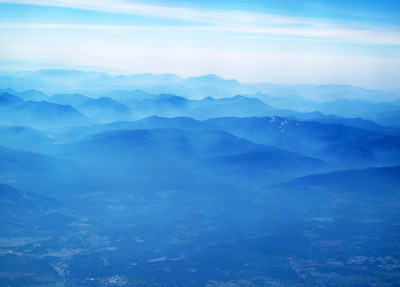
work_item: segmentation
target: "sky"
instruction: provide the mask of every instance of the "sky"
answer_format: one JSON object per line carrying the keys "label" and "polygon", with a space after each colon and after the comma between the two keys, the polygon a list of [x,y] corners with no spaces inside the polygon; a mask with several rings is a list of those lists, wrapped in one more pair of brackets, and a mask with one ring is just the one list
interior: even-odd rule
{"label": "sky", "polygon": [[115,74],[148,73],[160,74],[171,73],[184,77],[215,74],[228,79],[236,79],[242,82],[268,82],[280,84],[347,84],[364,87],[400,91],[400,1],[337,0],[275,1],[270,0],[190,1],[78,0],[0,0],[0,70],[35,70],[45,68],[75,69],[103,71]]}

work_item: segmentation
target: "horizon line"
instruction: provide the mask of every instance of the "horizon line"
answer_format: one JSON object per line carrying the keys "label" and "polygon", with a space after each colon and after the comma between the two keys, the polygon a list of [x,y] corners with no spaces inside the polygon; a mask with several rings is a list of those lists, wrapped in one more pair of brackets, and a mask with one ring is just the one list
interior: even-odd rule
{"label": "horizon line", "polygon": [[131,73],[129,72],[125,73],[121,72],[115,73],[88,68],[89,69],[78,68],[74,68],[48,68],[27,70],[12,70],[0,69],[0,73],[12,74],[13,73],[31,73],[45,71],[70,71],[85,73],[89,73],[104,74],[110,77],[117,78],[115,77],[124,76],[128,77],[131,76],[143,75],[160,76],[173,76],[178,77],[180,81],[184,81],[193,78],[199,78],[203,77],[212,76],[216,77],[224,81],[235,81],[240,84],[247,85],[259,85],[266,84],[276,86],[288,86],[292,87],[301,86],[322,87],[327,86],[350,87],[355,88],[362,89],[370,91],[381,91],[389,93],[396,94],[400,97],[400,89],[389,89],[377,88],[365,87],[357,85],[347,84],[333,83],[325,84],[307,83],[305,82],[293,84],[289,83],[276,83],[268,81],[254,82],[243,82],[234,78],[225,78],[216,74],[212,73],[206,74],[194,75],[186,77],[173,73],[157,73],[149,72]]}

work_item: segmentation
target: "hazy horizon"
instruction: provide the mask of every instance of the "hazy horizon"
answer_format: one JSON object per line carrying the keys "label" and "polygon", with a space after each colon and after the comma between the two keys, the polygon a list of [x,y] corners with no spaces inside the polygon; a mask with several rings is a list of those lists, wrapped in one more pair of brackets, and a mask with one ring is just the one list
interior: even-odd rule
{"label": "hazy horizon", "polygon": [[400,18],[397,14],[399,4],[392,1],[373,2],[357,1],[351,3],[332,1],[287,1],[280,3],[256,1],[249,5],[246,1],[218,2],[205,1],[200,4],[195,1],[159,1],[143,2],[118,0],[112,2],[104,0],[93,3],[86,1],[75,2],[44,0],[0,0],[0,35],[2,39],[0,56],[1,70],[32,70],[51,68],[90,70],[127,74],[146,73],[160,74],[171,73],[184,77],[212,74],[246,83],[268,82],[278,84],[312,84],[316,85],[333,84],[343,84],[394,91],[400,89],[398,78],[400,71]]}
{"label": "hazy horizon", "polygon": [[[187,76],[183,76],[173,73],[156,73],[148,72],[136,73],[132,73],[110,69],[98,67],[48,67],[44,66],[43,68],[9,69],[0,69],[0,73],[6,74],[19,73],[47,71],[75,71],[87,73],[92,73],[105,74],[111,77],[125,76],[146,75],[161,76],[170,75],[179,77],[182,80],[193,78],[200,78],[210,76],[215,76],[225,81],[236,81],[241,84],[248,85],[266,84],[276,86],[285,86],[289,87],[304,86],[312,86],[316,87],[321,86],[338,86],[358,88],[371,91],[380,91],[392,94],[400,99],[400,89],[396,89],[374,88],[370,87],[360,86],[349,84],[337,84],[333,83],[319,84],[308,83],[304,82],[289,84],[273,82],[267,81],[268,80],[257,82],[244,82],[239,80],[235,78],[226,78],[219,75],[211,73],[207,74],[191,75]],[[15,89],[21,92],[26,89],[22,88],[23,89]],[[203,97],[206,98],[207,94]],[[2,88],[6,88],[5,86]]]}

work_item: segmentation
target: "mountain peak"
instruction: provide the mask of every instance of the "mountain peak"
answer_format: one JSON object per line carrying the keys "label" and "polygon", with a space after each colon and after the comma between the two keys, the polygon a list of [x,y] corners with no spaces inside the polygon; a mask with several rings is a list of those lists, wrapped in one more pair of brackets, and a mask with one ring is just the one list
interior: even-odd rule
{"label": "mountain peak", "polygon": [[32,89],[28,89],[30,90],[26,90],[20,93],[19,92],[19,97],[27,101],[38,101],[47,100],[49,97],[44,93],[38,90]]}
{"label": "mountain peak", "polygon": [[219,81],[225,80],[224,79],[214,74],[206,74],[208,75],[204,75],[197,78],[201,78],[210,80]]}

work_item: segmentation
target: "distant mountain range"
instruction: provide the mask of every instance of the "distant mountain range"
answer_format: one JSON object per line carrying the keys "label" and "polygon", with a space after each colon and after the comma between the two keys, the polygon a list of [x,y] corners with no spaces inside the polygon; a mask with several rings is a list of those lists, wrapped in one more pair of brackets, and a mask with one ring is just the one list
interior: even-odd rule
{"label": "distant mountain range", "polygon": [[[72,126],[89,125],[95,123],[97,120],[91,119],[77,111],[76,109],[69,105],[61,105],[48,102],[43,100],[39,102],[35,101],[25,101],[17,100],[15,96],[13,99],[13,104],[6,102],[0,101],[2,112],[0,116],[0,123],[4,125],[8,125],[25,126],[44,129],[49,128],[49,129],[60,128],[67,126]],[[0,97],[10,99],[10,97],[3,94]]]}
{"label": "distant mountain range", "polygon": [[75,70],[40,70],[29,72],[0,72],[0,88],[11,88],[19,91],[31,89],[35,89],[43,91],[47,94],[78,92],[84,94],[103,94],[116,90],[140,90],[152,94],[169,93],[193,99],[200,99],[211,96],[215,98],[232,97],[236,95],[251,95],[259,93],[262,100],[263,94],[269,97],[287,98],[292,99],[305,98],[320,102],[328,102],[343,99],[360,99],[370,102],[399,101],[399,95],[378,90],[371,90],[345,85],[297,85],[293,86],[264,83],[256,84],[240,83],[235,80],[226,80],[214,75],[208,75],[184,79],[172,74],[157,75],[149,74],[140,74],[112,76],[105,73],[91,72],[86,72]]}
{"label": "distant mountain range", "polygon": [[[140,94],[142,98],[130,101],[128,106],[108,97],[92,98],[77,94],[57,94],[46,99],[50,101],[25,101],[14,91],[15,95],[4,93],[0,95],[0,107],[3,111],[0,118],[3,125],[15,125],[55,131],[60,128],[72,130],[76,138],[88,135],[87,130],[93,132],[105,132],[112,129],[153,128],[176,128],[188,131],[201,130],[217,130],[224,131],[257,143],[271,145],[309,156],[319,158],[338,166],[361,167],[372,165],[397,164],[400,128],[383,126],[372,121],[359,118],[346,118],[333,115],[327,116],[319,112],[300,112],[275,108],[268,105],[259,99],[240,96],[218,99],[208,97],[202,100],[191,100],[171,94],[152,95],[137,91],[132,93],[123,93],[124,98]],[[372,108],[376,105],[378,114],[385,110],[395,110],[399,108],[389,104],[379,104],[342,100],[341,106],[345,102],[357,111],[357,103],[367,107],[367,114],[372,113]],[[21,94],[26,94],[44,95],[40,92],[30,90]],[[110,123],[110,125],[88,127],[97,123]],[[186,117],[178,119],[163,119],[159,116],[168,117]],[[151,118],[137,122],[131,121],[147,117]],[[118,98],[120,91],[113,95]],[[328,103],[318,104],[328,106]],[[81,128],[88,125],[87,129]],[[121,120],[126,122],[115,122]]]}

